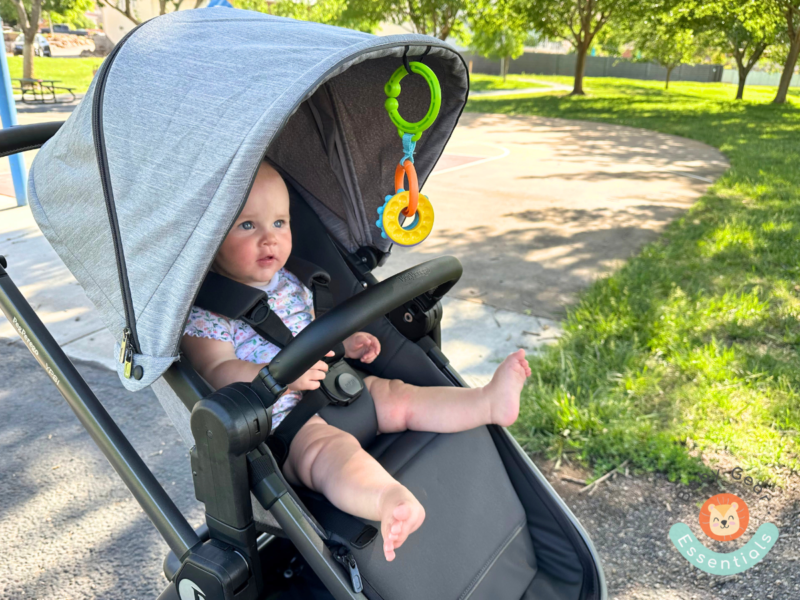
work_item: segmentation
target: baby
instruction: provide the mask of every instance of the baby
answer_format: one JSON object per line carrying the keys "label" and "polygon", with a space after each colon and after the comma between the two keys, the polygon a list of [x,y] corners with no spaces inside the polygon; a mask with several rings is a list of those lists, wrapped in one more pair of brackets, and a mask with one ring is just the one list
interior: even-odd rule
{"label": "baby", "polygon": [[[388,561],[395,559],[395,550],[422,524],[426,512],[418,500],[367,453],[353,436],[326,423],[318,414],[314,416],[302,427],[292,441],[283,471],[288,481],[322,493],[339,509],[367,520],[380,521],[384,554]],[[236,281],[267,291],[269,304],[295,336],[314,319],[311,292],[283,268],[292,250],[288,191],[280,175],[266,163],[261,164],[246,204],[217,253],[212,269]],[[412,430],[446,433],[463,431],[487,424],[510,426],[518,416],[520,395],[524,382],[531,372],[522,349],[506,357],[487,386],[477,389],[450,387],[421,387],[368,375],[363,382],[374,400],[380,434]],[[219,388],[234,382],[249,382],[280,351],[243,322],[231,320],[193,306],[181,343],[191,363],[212,386]],[[273,408],[273,429],[299,401],[303,391],[318,389],[329,367],[321,360],[291,385]],[[346,357],[370,364],[382,351],[378,338],[366,332],[357,332],[344,341]]]}

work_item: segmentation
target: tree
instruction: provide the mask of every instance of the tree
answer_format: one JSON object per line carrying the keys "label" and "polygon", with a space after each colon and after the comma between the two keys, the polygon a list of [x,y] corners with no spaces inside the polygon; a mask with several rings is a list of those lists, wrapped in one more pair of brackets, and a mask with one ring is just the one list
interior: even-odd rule
{"label": "tree", "polygon": [[[141,20],[135,12],[133,5],[135,0],[96,0],[100,6],[111,8],[115,10],[126,17],[132,22],[137,25],[141,24]],[[183,6],[183,8],[198,8],[203,4],[204,0],[159,0],[159,15],[162,15],[179,10]]]}
{"label": "tree", "polygon": [[33,51],[33,45],[35,37],[38,32],[38,26],[42,5],[42,0],[29,0],[25,2],[22,0],[12,0],[17,12],[17,23],[22,30],[24,38],[23,53],[23,78],[31,78],[34,76]]}
{"label": "tree", "polygon": [[33,43],[38,30],[39,19],[44,11],[61,18],[61,22],[73,23],[84,26],[87,20],[83,13],[93,7],[93,0],[0,0],[0,14],[4,23],[21,28],[23,33],[23,78],[34,78],[34,56]]}
{"label": "tree", "polygon": [[491,58],[500,58],[502,62],[501,73],[505,81],[511,59],[516,58],[523,53],[525,40],[529,37],[530,26],[517,0],[479,0],[468,7],[469,23],[469,31],[460,35],[461,41],[477,54]]}
{"label": "tree", "polygon": [[649,61],[654,61],[666,68],[665,89],[668,89],[672,71],[681,64],[691,62],[697,53],[697,44],[693,32],[689,29],[681,26],[679,22],[669,19],[660,19],[655,23],[643,22],[636,30],[635,44],[643,59]]}
{"label": "tree", "polygon": [[133,8],[133,0],[97,0],[98,5],[101,7],[109,7],[119,12],[136,25],[141,24],[141,20],[135,14]]}
{"label": "tree", "polygon": [[535,28],[548,37],[565,39],[573,44],[577,55],[574,83],[572,95],[584,95],[583,80],[587,56],[597,35],[609,21],[635,23],[647,16],[653,16],[666,9],[677,0],[529,0],[529,15]]}
{"label": "tree", "polygon": [[764,0],[772,5],[781,17],[785,24],[784,35],[788,44],[788,51],[776,96],[772,103],[781,104],[785,103],[788,91],[800,51],[800,0]]}
{"label": "tree", "polygon": [[268,2],[264,0],[234,0],[236,7],[299,20],[315,22],[332,25],[336,25],[367,32],[372,32],[378,27],[379,22],[363,18],[352,11],[348,11],[348,0],[279,0],[275,2]]}
{"label": "tree", "polygon": [[470,0],[350,0],[342,18],[349,21],[378,23],[388,21],[399,25],[410,24],[416,33],[429,35],[444,40],[451,36],[458,36],[464,33],[464,24],[470,4]]}
{"label": "tree", "polygon": [[750,72],[769,46],[775,43],[780,24],[779,14],[770,0],[696,0],[689,18],[696,32],[708,35],[713,44],[733,56],[737,66],[739,79],[736,100],[742,100],[746,80]]}

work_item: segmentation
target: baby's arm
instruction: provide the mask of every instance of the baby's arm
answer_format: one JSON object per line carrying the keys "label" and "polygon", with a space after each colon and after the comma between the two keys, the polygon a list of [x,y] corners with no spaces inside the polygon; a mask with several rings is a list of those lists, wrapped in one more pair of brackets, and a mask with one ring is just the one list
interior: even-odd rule
{"label": "baby's arm", "polygon": [[184,335],[182,341],[182,347],[192,365],[211,386],[217,389],[235,382],[251,382],[265,365],[253,363],[241,360],[236,357],[233,344],[226,341],[188,335]]}
{"label": "baby's arm", "polygon": [[[182,347],[192,365],[211,386],[217,389],[235,382],[251,382],[266,364],[261,364],[244,361],[236,357],[233,345],[227,341],[184,335],[182,341]],[[315,365],[297,380],[287,386],[289,390],[300,391],[318,389],[328,370],[328,365],[322,361],[318,361]]]}

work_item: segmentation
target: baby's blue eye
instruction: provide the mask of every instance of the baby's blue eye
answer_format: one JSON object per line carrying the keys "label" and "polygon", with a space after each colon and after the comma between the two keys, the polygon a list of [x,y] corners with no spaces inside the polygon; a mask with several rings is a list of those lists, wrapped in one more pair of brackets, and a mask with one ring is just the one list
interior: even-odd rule
{"label": "baby's blue eye", "polygon": [[273,225],[277,228],[280,228],[284,226],[285,222],[284,220],[276,220]]}
{"label": "baby's blue eye", "polygon": [[250,221],[245,221],[240,224],[239,227],[245,230],[251,230],[254,228],[254,224]]}

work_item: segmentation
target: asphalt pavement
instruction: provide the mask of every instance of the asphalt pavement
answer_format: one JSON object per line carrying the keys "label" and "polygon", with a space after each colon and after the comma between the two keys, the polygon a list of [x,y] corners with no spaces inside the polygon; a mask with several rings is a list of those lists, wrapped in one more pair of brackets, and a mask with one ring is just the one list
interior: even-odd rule
{"label": "asphalt pavement", "polygon": [[[0,599],[74,599],[135,600],[156,598],[167,583],[160,569],[167,546],[75,416],[50,379],[20,341],[0,340],[0,525]],[[115,374],[99,366],[77,362],[79,371],[180,509],[195,527],[203,522],[201,506],[194,498],[187,450],[151,390],[131,394],[122,387]]]}

